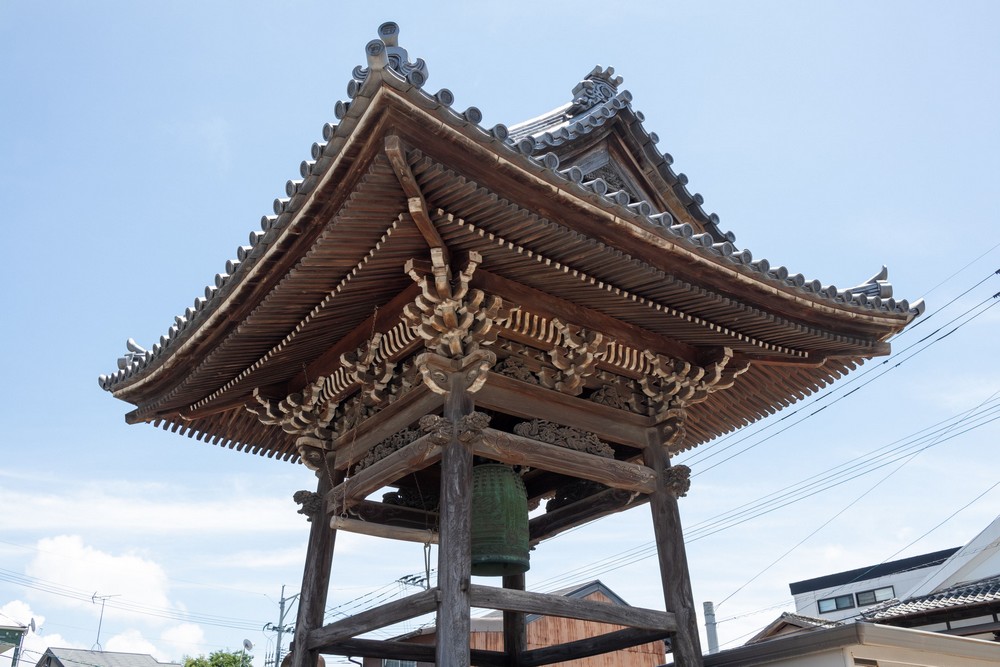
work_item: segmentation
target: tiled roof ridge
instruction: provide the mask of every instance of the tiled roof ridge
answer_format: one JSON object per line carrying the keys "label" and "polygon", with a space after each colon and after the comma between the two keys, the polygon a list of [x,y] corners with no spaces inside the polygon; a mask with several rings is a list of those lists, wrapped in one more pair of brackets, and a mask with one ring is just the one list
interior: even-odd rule
{"label": "tiled roof ridge", "polygon": [[875,621],[931,611],[942,608],[968,605],[972,603],[984,603],[1000,599],[1000,573],[977,580],[963,583],[932,593],[904,600],[894,599],[865,611],[861,616],[866,620]]}
{"label": "tiled roof ridge", "polygon": [[[354,102],[374,99],[382,83],[415,97],[421,105],[452,126],[462,127],[482,144],[490,144],[512,157],[519,154],[532,161],[533,170],[596,195],[603,204],[632,219],[643,219],[669,237],[693,245],[699,252],[747,267],[763,279],[846,306],[915,315],[923,313],[923,301],[912,304],[891,298],[891,285],[884,280],[885,268],[874,278],[861,286],[843,290],[789,272],[782,265],[773,269],[765,258],[754,262],[749,250],[738,250],[733,243],[735,236],[728,233],[726,241],[717,242],[708,234],[694,235],[689,224],[676,224],[669,213],[654,213],[647,201],[633,202],[625,191],[608,192],[607,182],[599,178],[584,183],[582,171],[576,167],[559,170],[559,159],[551,152],[535,156],[538,149],[564,136],[563,132],[543,133],[540,140],[524,138],[514,143],[506,126],[498,124],[488,129],[481,126],[482,112],[474,106],[460,112],[452,108],[455,96],[446,88],[432,95],[422,89],[429,72],[422,58],[410,63],[406,50],[398,47],[398,25],[389,21],[378,28],[379,38],[365,45],[368,67],[356,67],[346,89],[350,100],[336,102],[334,113],[339,122],[324,124],[323,141],[312,144],[311,159],[300,163],[300,179],[286,181],[285,196],[274,199],[273,215],[261,216],[261,231],[251,231],[248,245],[237,247],[236,256],[193,303],[148,350],[129,338],[125,355],[118,359],[118,372],[98,377],[101,388],[115,392],[127,380],[136,380],[156,366],[165,351],[182,344],[215,309],[231,294],[286,228],[326,176],[358,124],[361,113],[350,112]],[[596,67],[586,79],[595,84],[587,90],[608,92],[604,85],[615,93],[601,104],[601,95],[581,90],[579,106],[595,100],[586,112],[586,124],[578,120],[573,130],[588,132],[626,109],[649,139],[648,147],[659,139],[640,126],[644,118],[640,112],[631,111],[631,93],[616,90],[622,78],[613,76],[613,69]],[[660,171],[671,175],[686,193],[687,178],[670,170],[671,157],[661,153]],[[704,201],[698,194],[688,195],[699,208]]]}

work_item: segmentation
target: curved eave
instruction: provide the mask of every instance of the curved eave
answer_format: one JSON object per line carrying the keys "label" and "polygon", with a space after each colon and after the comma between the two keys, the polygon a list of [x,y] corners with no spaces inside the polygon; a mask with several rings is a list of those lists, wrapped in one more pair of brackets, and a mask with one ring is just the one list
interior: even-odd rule
{"label": "curved eave", "polygon": [[[765,262],[753,262],[746,252],[684,229],[672,229],[638,208],[590,189],[569,170],[561,170],[554,155],[527,156],[505,141],[508,132],[500,125],[488,130],[478,125],[479,113],[471,109],[461,113],[442,103],[443,95],[432,96],[390,71],[373,71],[351,103],[342,107],[341,123],[324,129],[327,143],[313,145],[314,162],[304,162],[302,181],[288,181],[289,198],[275,201],[275,217],[265,218],[263,233],[251,235],[251,245],[239,249],[240,260],[217,278],[216,286],[172,327],[154,350],[137,358],[113,376],[101,378],[102,386],[124,400],[137,401],[157,395],[173,383],[171,376],[176,368],[191,368],[208,357],[224,337],[237,333],[232,326],[248,317],[247,304],[263,299],[284,278],[291,264],[308,252],[319,233],[322,215],[330,214],[342,204],[355,184],[347,181],[359,161],[370,160],[378,151],[382,136],[393,131],[405,135],[410,144],[432,152],[439,141],[459,148],[461,168],[499,192],[518,200],[524,197],[540,204],[540,213],[559,221],[559,225],[641,260],[656,269],[676,274],[678,266],[684,267],[685,278],[719,293],[729,293],[736,284],[759,308],[832,328],[842,326],[880,341],[901,330],[920,310],[900,301],[860,298],[770,268]],[[258,351],[234,355],[229,369],[233,376],[262,358]],[[286,321],[289,332],[300,320],[295,316]]]}

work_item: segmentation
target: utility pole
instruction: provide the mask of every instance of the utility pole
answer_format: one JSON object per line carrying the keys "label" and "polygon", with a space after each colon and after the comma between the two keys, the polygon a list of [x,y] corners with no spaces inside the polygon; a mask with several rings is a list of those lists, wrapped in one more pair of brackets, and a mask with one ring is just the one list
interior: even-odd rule
{"label": "utility pole", "polygon": [[285,621],[286,613],[291,609],[286,607],[286,603],[294,601],[301,594],[296,594],[287,598],[284,594],[286,586],[282,585],[281,598],[279,602],[279,621],[277,625],[269,622],[264,626],[263,630],[268,630],[275,631],[277,635],[275,655],[274,658],[274,667],[281,667],[282,637],[284,633],[290,633],[294,632],[294,626],[286,626]]}

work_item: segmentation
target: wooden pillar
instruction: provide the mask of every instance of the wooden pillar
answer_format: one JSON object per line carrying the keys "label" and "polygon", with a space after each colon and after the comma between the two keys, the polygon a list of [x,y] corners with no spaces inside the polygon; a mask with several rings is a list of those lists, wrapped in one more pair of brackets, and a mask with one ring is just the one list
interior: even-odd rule
{"label": "wooden pillar", "polygon": [[656,489],[649,497],[666,611],[674,613],[677,621],[677,631],[671,638],[673,664],[688,667],[700,667],[703,663],[696,616],[677,499],[676,481],[672,477],[668,451],[665,444],[667,427],[660,425],[649,430],[647,444],[644,454],[645,464],[654,470],[656,477]]}
{"label": "wooden pillar", "polygon": [[440,501],[440,524],[439,543],[436,665],[452,667],[466,667],[470,666],[471,612],[469,587],[471,582],[471,517],[472,451],[467,445],[459,440],[459,420],[473,411],[473,402],[463,373],[452,373],[449,377],[449,390],[445,398],[444,418],[452,424],[450,437],[442,452],[442,471]]}
{"label": "wooden pillar", "polygon": [[[511,667],[517,667],[522,664],[520,658],[527,649],[526,624],[524,612],[504,611],[503,616],[504,648],[507,664]],[[521,573],[503,576],[503,585],[504,589],[525,590],[525,575]]]}
{"label": "wooden pillar", "polygon": [[323,626],[324,616],[330,579],[336,532],[330,525],[327,503],[330,490],[343,479],[343,473],[337,473],[337,480],[332,480],[326,472],[321,471],[316,473],[319,478],[317,491],[318,499],[314,511],[309,514],[311,525],[299,601],[299,606],[295,628],[295,640],[292,647],[292,667],[316,667],[318,656],[316,651],[296,650],[296,646],[304,646],[310,632]]}

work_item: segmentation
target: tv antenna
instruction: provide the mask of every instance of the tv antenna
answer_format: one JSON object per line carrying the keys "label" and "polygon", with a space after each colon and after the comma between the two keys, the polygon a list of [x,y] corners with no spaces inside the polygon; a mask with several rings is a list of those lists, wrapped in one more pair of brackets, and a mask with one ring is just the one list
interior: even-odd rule
{"label": "tv antenna", "polygon": [[96,604],[99,599],[101,605],[101,609],[98,629],[97,632],[97,638],[91,650],[103,651],[102,647],[100,643],[100,637],[103,621],[103,617],[106,601],[111,598],[121,596],[119,595],[109,595],[99,596],[96,591],[92,597],[92,603]]}

